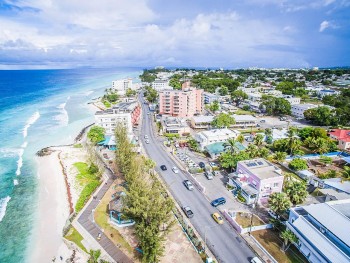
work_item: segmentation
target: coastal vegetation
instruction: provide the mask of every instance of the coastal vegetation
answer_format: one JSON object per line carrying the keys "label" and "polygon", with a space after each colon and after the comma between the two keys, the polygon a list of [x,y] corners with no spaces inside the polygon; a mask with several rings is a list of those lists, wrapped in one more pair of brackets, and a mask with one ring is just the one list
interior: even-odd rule
{"label": "coastal vegetation", "polygon": [[136,223],[135,232],[142,250],[142,262],[159,262],[164,252],[164,242],[174,222],[171,215],[174,205],[172,199],[166,197],[166,192],[156,177],[154,171],[155,163],[151,160],[138,155],[134,151],[134,147],[128,140],[126,128],[122,125],[118,124],[115,132],[117,148],[116,159],[120,172],[123,174],[128,185],[123,203],[124,203],[123,212],[127,216],[134,219]]}
{"label": "coastal vegetation", "polygon": [[87,251],[83,244],[82,243],[83,238],[81,234],[73,227],[71,227],[68,232],[64,237],[65,238],[68,240],[73,242],[80,248],[84,251],[87,252]]}
{"label": "coastal vegetation", "polygon": [[75,207],[75,211],[78,213],[84,206],[87,201],[91,195],[96,189],[100,184],[100,175],[98,167],[92,163],[89,165],[85,163],[81,162],[76,162],[78,163],[74,163],[74,165],[78,171],[79,172],[76,178],[79,183],[83,188],[83,189],[80,194],[76,204]]}
{"label": "coastal vegetation", "polygon": [[104,140],[105,129],[99,126],[93,125],[87,134],[87,136],[89,139],[93,144],[97,144],[99,142]]}

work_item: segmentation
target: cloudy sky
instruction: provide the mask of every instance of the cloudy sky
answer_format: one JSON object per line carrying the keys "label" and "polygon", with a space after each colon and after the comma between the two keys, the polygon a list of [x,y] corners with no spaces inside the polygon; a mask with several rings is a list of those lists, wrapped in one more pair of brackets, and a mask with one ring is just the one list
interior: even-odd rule
{"label": "cloudy sky", "polygon": [[235,68],[244,67],[315,67],[350,66],[350,0],[125,0],[0,0],[0,68],[13,67],[68,67],[91,66],[135,66],[139,67],[154,66],[213,67]]}

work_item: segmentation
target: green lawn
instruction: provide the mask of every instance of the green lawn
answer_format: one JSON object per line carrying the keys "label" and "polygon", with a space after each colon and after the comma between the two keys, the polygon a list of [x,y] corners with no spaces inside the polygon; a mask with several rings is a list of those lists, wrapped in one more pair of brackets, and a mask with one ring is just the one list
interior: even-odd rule
{"label": "green lawn", "polygon": [[234,114],[239,115],[253,115],[254,113],[254,112],[242,110],[243,109],[238,109],[238,110],[234,112]]}
{"label": "green lawn", "polygon": [[72,226],[65,237],[68,240],[73,242],[80,248],[84,251],[88,253],[86,249],[82,243],[83,238],[79,232],[73,227]]}
{"label": "green lawn", "polygon": [[77,148],[83,148],[83,146],[80,142],[79,144],[74,144],[74,146],[72,147]]}

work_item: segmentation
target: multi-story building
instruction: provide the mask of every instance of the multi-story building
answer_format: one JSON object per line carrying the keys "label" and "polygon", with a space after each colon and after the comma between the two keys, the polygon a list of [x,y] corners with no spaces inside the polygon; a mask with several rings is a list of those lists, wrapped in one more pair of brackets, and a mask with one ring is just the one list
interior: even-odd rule
{"label": "multi-story building", "polygon": [[293,116],[300,118],[304,118],[304,112],[309,109],[316,108],[317,106],[318,105],[310,104],[294,104],[296,105],[291,105],[291,111]]}
{"label": "multi-story building", "polygon": [[343,150],[350,150],[350,130],[340,129],[333,129],[328,133],[329,135],[329,137],[333,139],[338,141],[338,147]]}
{"label": "multi-story building", "polygon": [[204,150],[206,146],[216,143],[221,142],[221,143],[225,142],[229,139],[231,138],[235,138],[241,133],[238,131],[233,131],[229,129],[225,128],[221,129],[216,129],[205,131],[200,132],[196,134],[195,134],[194,138],[199,144],[201,150]]}
{"label": "multi-story building", "polygon": [[273,193],[282,191],[284,177],[281,169],[277,167],[270,162],[262,158],[259,158],[250,160],[240,161],[237,164],[236,172],[230,175],[229,184],[234,187],[234,194],[236,195],[240,194],[245,199],[247,204],[251,204],[256,202],[265,204],[268,200],[269,196]]}
{"label": "multi-story building", "polygon": [[332,262],[343,263],[350,262],[350,199],[345,200],[340,200],[291,208],[290,211],[289,218],[286,224],[287,228],[291,230],[296,236],[298,240],[295,245],[303,255],[307,258],[309,262],[325,263]]}
{"label": "multi-story building", "polygon": [[183,136],[187,134],[188,135],[189,135],[191,131],[190,128],[184,119],[182,119],[182,120],[176,117],[163,116],[162,120],[161,118],[162,129],[163,133],[179,134],[179,135]]}
{"label": "multi-story building", "polygon": [[295,105],[300,104],[301,99],[297,97],[295,97],[291,95],[283,95],[282,98],[288,101],[291,105]]}
{"label": "multi-story building", "polygon": [[193,116],[191,119],[191,127],[194,129],[208,129],[211,125],[212,121],[214,120],[214,116],[210,115],[210,116],[201,115],[199,116]]}
{"label": "multi-story building", "polygon": [[235,125],[234,123],[231,127],[239,128],[256,127],[258,120],[254,116],[250,115],[233,115],[233,116],[235,120]]}
{"label": "multi-story building", "polygon": [[159,92],[159,114],[169,115],[177,117],[191,117],[197,114],[201,114],[203,110],[203,97],[202,99],[203,90],[194,88],[195,87],[189,87],[187,83],[184,83],[182,89],[183,90],[164,90]]}
{"label": "multi-story building", "polygon": [[126,79],[122,79],[114,81],[112,81],[112,89],[114,89],[118,95],[123,96],[125,95],[127,89],[132,89],[132,79],[130,78]]}
{"label": "multi-story building", "polygon": [[156,80],[152,82],[152,88],[156,90],[156,91],[160,91],[165,90],[174,89],[170,86],[169,85],[169,80],[160,79],[156,79]]}
{"label": "multi-story building", "polygon": [[127,130],[130,135],[132,132],[132,127],[137,125],[138,123],[141,112],[141,108],[138,102],[123,102],[125,103],[120,103],[116,105],[112,108],[104,111],[97,111],[95,114],[95,121],[96,125],[104,128],[106,132],[106,135],[114,135],[115,129],[118,122],[124,124]]}
{"label": "multi-story building", "polygon": [[203,93],[204,103],[206,104],[210,104],[214,102],[215,101],[219,101],[219,97],[218,95],[207,92],[205,92]]}

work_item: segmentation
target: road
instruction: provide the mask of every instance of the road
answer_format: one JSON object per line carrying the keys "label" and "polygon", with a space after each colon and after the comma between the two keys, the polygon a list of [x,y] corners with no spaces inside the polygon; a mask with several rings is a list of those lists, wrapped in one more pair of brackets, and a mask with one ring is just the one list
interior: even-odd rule
{"label": "road", "polygon": [[[148,113],[148,109],[144,102],[143,98],[140,94],[140,99],[143,112],[142,127],[140,127],[140,136],[146,151],[150,158],[156,162],[157,166],[157,170],[161,175],[167,184],[174,197],[181,207],[187,205],[191,207],[194,213],[194,217],[190,220],[203,239],[206,239],[207,245],[219,261],[219,262],[232,263],[248,262],[255,255],[240,236],[235,232],[227,222],[220,226],[212,219],[211,214],[218,211],[216,208],[212,207],[203,194],[196,189],[192,191],[188,191],[183,184],[183,180],[192,178],[187,172],[180,170],[178,174],[173,173],[171,167],[178,166],[175,162],[168,154],[163,147],[153,131],[151,117]],[[169,170],[165,171],[160,170],[159,166],[165,164]],[[148,135],[150,143],[148,144],[144,143],[144,135]],[[217,197],[221,197],[219,192]]]}
{"label": "road", "polygon": [[[97,226],[93,220],[93,211],[98,205],[100,201],[99,201],[105,194],[115,179],[114,174],[106,167],[105,172],[108,177],[108,179],[98,191],[93,195],[97,198],[92,199],[88,205],[84,209],[80,214],[77,221],[88,232],[110,256],[115,262],[122,263],[132,263],[133,261],[129,258],[118,248],[114,244]],[[101,239],[97,241],[97,237],[100,232],[101,234]]]}

